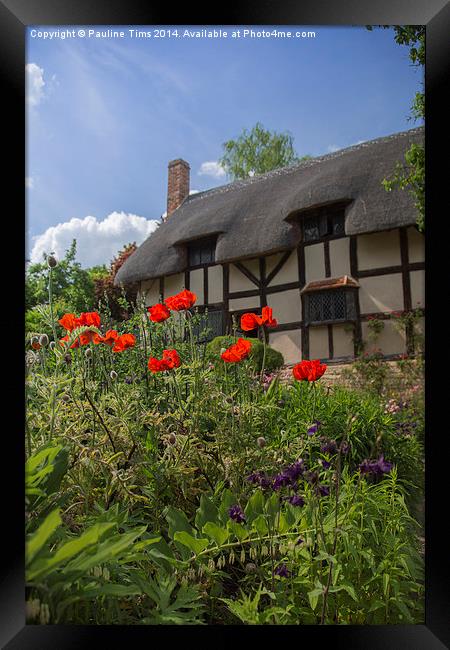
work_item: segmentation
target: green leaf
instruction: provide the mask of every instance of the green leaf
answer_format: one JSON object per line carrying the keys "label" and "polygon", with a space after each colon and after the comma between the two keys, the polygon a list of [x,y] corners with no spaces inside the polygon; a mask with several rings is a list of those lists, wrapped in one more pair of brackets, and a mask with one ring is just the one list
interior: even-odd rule
{"label": "green leaf", "polygon": [[324,594],[323,593],[323,588],[316,588],[308,592],[308,598],[312,609],[315,610],[317,606],[319,597]]}
{"label": "green leaf", "polygon": [[197,555],[203,551],[210,543],[208,539],[203,538],[199,539],[194,537],[188,533],[184,531],[179,531],[174,534],[174,541],[177,541],[187,547]]}
{"label": "green leaf", "polygon": [[230,507],[236,503],[236,498],[227,487],[223,492],[221,502],[219,508],[219,513],[220,519],[225,525],[229,519],[228,511]]}
{"label": "green leaf", "polygon": [[202,494],[200,498],[200,505],[197,511],[195,519],[195,523],[198,530],[202,530],[203,526],[208,522],[218,523],[218,511],[216,506],[212,501],[210,497]]}
{"label": "green leaf", "polygon": [[261,490],[256,490],[252,495],[249,500],[245,509],[245,515],[248,522],[250,523],[258,516],[264,512],[264,497]]}
{"label": "green leaf", "polygon": [[268,534],[268,528],[266,520],[266,518],[264,515],[260,515],[252,521],[252,528],[256,530],[260,536],[264,536]]}
{"label": "green leaf", "polygon": [[47,517],[37,530],[30,538],[27,543],[26,548],[27,553],[26,554],[27,566],[29,566],[47,541],[62,522],[61,517],[59,513],[59,509],[54,509]]}
{"label": "green leaf", "polygon": [[202,532],[215,541],[219,547],[226,542],[229,536],[229,532],[227,529],[223,528],[212,522],[208,522],[202,527]]}
{"label": "green leaf", "polygon": [[237,522],[229,520],[227,524],[227,528],[232,532],[233,532],[238,539],[240,541],[245,540],[248,536],[249,538],[249,532],[242,524],[238,524]]}

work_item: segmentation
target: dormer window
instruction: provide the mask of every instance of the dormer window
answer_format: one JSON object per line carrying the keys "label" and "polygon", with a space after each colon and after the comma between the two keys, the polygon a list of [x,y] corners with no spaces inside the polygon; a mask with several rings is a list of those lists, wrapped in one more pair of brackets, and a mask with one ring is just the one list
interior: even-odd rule
{"label": "dormer window", "polygon": [[314,213],[303,218],[303,237],[305,242],[318,240],[329,237],[337,237],[345,235],[345,206],[333,206],[317,209]]}
{"label": "dormer window", "polygon": [[202,266],[209,264],[213,264],[215,261],[216,238],[209,238],[207,239],[198,240],[188,244],[188,262],[190,268]]}
{"label": "dormer window", "polygon": [[328,278],[324,280],[311,282],[306,285],[302,291],[305,320],[306,325],[325,324],[353,321],[356,319],[356,293],[359,285],[354,279],[349,276],[344,276],[339,278]]}

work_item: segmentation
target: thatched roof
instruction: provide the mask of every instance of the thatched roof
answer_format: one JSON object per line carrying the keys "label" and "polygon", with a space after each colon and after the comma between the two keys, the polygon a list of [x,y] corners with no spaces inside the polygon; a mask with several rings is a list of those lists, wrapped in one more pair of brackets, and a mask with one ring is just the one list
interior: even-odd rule
{"label": "thatched roof", "polygon": [[383,179],[391,176],[398,161],[402,161],[405,152],[413,142],[423,142],[424,133],[423,127],[414,129],[363,143],[295,165],[191,195],[149,237],[128,259],[116,276],[115,284],[124,284],[185,271],[187,264],[186,242],[217,234],[216,261],[221,263],[294,248],[301,239],[297,219],[291,219],[294,213],[338,201],[351,201],[346,208],[345,231],[347,235],[380,231],[415,224],[417,215],[412,196],[408,190],[386,191],[381,183]]}

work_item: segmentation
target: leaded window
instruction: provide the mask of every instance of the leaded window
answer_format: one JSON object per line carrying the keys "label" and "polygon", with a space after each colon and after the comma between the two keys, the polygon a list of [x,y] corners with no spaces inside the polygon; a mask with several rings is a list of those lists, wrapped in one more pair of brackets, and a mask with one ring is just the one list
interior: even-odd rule
{"label": "leaded window", "polygon": [[193,333],[198,342],[203,343],[210,341],[215,337],[223,335],[224,321],[224,314],[223,310],[216,310],[218,309],[210,310],[209,309],[200,315],[200,322],[193,327]]}
{"label": "leaded window", "polygon": [[188,245],[188,252],[189,266],[192,267],[215,263],[215,255],[216,239],[208,239],[206,240],[199,240]]}
{"label": "leaded window", "polygon": [[307,242],[318,240],[330,236],[345,236],[345,215],[344,208],[337,210],[333,208],[328,209],[324,208],[312,215],[303,217],[303,227],[304,241]]}

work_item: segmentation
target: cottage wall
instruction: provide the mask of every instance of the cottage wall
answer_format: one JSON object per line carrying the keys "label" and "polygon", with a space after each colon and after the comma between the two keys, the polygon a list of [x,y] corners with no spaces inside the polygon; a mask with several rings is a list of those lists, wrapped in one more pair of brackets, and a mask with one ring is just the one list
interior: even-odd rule
{"label": "cottage wall", "polygon": [[[414,226],[381,232],[358,235],[331,234],[315,241],[302,240],[297,248],[262,257],[221,264],[212,263],[190,269],[183,273],[141,283],[141,291],[145,293],[147,306],[176,293],[185,287],[196,293],[198,307],[223,311],[224,333],[231,330],[231,321],[233,314],[238,322],[241,314],[247,311],[259,312],[263,306],[270,305],[279,326],[268,331],[268,343],[282,353],[286,363],[293,364],[304,358],[317,358],[331,362],[349,361],[360,351],[362,343],[366,352],[380,351],[386,356],[401,355],[411,349],[410,333],[399,332],[391,317],[392,313],[424,307],[424,238]],[[353,291],[351,314],[348,322],[308,322],[302,290],[309,283],[347,276],[359,284]],[[376,341],[372,341],[370,322],[373,318],[382,320],[384,326]]]}

